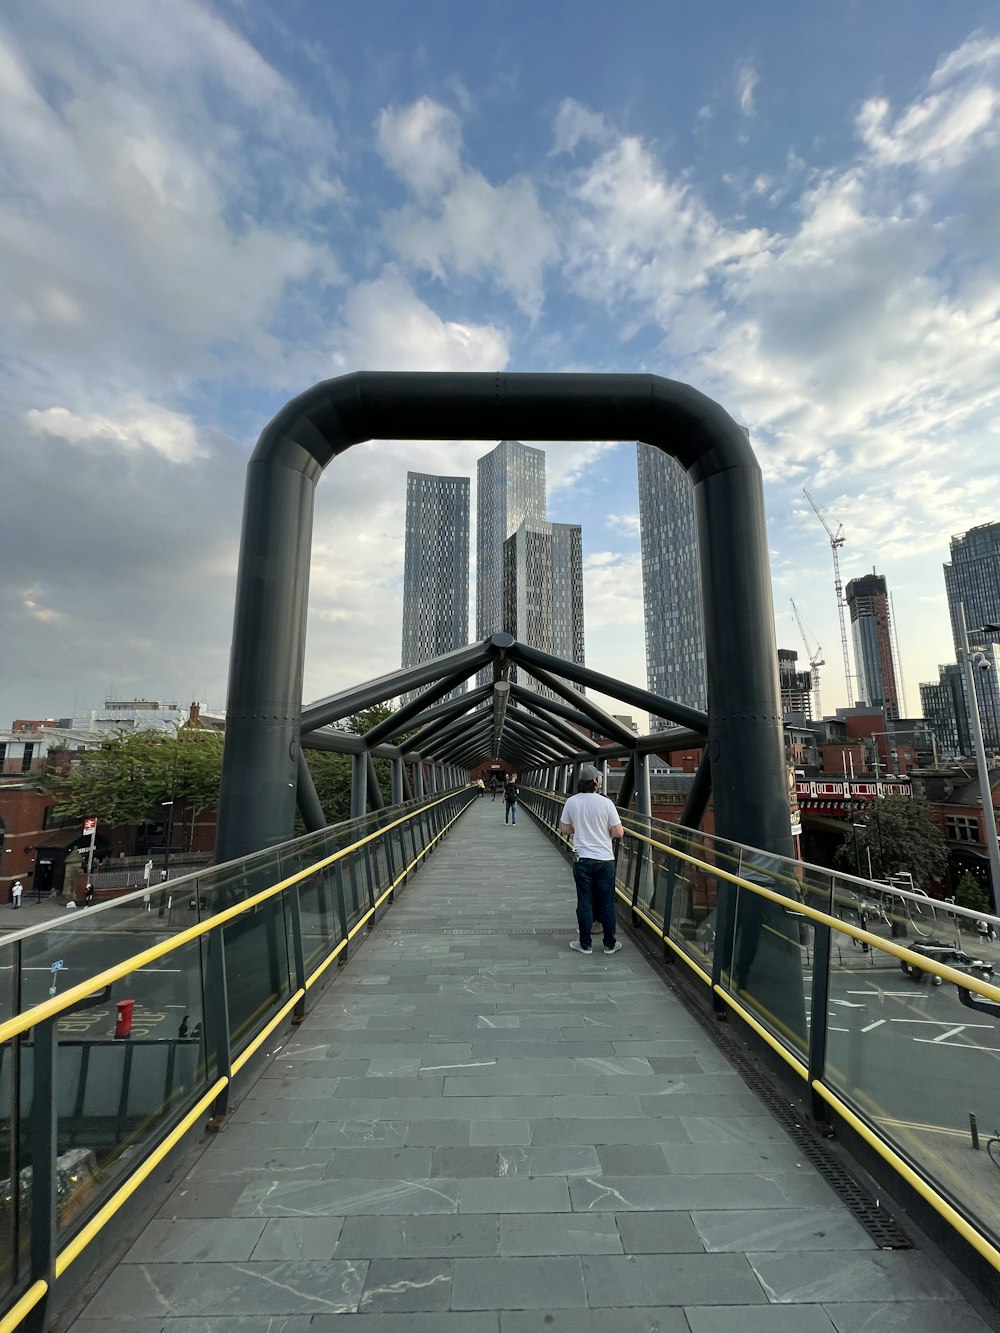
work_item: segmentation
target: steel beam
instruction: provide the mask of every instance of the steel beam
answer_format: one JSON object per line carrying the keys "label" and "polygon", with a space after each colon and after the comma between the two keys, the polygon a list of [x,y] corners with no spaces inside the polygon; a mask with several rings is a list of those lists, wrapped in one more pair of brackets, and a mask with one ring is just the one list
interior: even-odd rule
{"label": "steel beam", "polygon": [[452,674],[439,681],[410,702],[402,706],[389,717],[365,733],[369,747],[390,740],[418,718],[425,715],[427,710],[435,703],[453,690],[459,688],[474,673],[461,671]]}
{"label": "steel beam", "polygon": [[[248,467],[227,707],[227,733],[218,816],[216,857],[224,861],[286,840],[292,832],[299,733],[466,667],[472,670],[497,656],[492,647],[475,645],[302,712],[301,694],[315,485],[331,460],[355,444],[369,439],[624,439],[652,445],[677,458],[693,483],[698,529],[709,699],[713,702],[708,737],[718,835],[785,855],[792,852],[761,469],[741,428],[719,405],[687,386],[653,376],[365,372],[323,382],[290,401],[264,429]],[[695,729],[705,726],[704,715],[522,646],[522,665],[565,671],[569,679]]]}
{"label": "steel beam", "polygon": [[329,822],[324,812],[310,771],[304,755],[299,749],[297,767],[297,784],[296,795],[298,808],[303,820],[306,832],[316,832],[328,826]]}

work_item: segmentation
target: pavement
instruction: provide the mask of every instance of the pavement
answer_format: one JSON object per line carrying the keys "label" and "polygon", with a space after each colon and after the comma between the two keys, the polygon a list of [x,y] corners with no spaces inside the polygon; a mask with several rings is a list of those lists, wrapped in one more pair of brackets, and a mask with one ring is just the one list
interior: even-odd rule
{"label": "pavement", "polygon": [[9,902],[0,906],[0,937],[39,925],[61,923],[61,918],[72,913],[67,911],[67,900],[57,897],[47,896],[38,901],[32,896],[25,895],[19,908],[14,909]]}
{"label": "pavement", "polygon": [[617,956],[573,954],[575,898],[570,867],[526,815],[506,827],[499,804],[478,800],[410,883],[368,940],[317,1000],[301,1028],[288,1028],[258,1077],[236,1085],[235,1109],[223,1133],[207,1137],[200,1156],[66,1329],[86,1333],[484,1333],[851,1333],[874,1328],[919,1333],[983,1333],[992,1326],[964,1297],[947,1265],[931,1249],[881,1251],[628,937]]}

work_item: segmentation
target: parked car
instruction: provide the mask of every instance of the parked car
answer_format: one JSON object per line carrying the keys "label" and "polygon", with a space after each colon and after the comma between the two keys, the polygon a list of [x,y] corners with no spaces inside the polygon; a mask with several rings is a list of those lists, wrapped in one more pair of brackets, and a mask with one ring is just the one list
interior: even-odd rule
{"label": "parked car", "polygon": [[[985,960],[975,958],[955,946],[939,941],[928,940],[910,945],[911,951],[925,956],[933,962],[952,967],[958,970],[987,981],[992,981],[994,970],[993,965]],[[929,978],[932,985],[940,985],[943,979],[901,959],[900,966],[904,974],[917,981]]]}

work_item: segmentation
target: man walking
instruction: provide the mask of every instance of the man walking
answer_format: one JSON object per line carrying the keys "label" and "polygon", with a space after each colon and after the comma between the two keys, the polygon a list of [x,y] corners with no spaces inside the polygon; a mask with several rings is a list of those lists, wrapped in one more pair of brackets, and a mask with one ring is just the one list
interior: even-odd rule
{"label": "man walking", "polygon": [[508,774],[505,779],[504,786],[505,820],[505,824],[510,823],[516,825],[516,816],[518,796],[518,791],[516,775]]}
{"label": "man walking", "polygon": [[595,767],[587,764],[581,768],[576,793],[567,800],[561,816],[560,829],[564,836],[572,839],[575,853],[573,870],[577,891],[577,915],[580,941],[573,941],[570,946],[574,951],[591,954],[595,904],[603,926],[604,953],[610,956],[623,948],[616,938],[615,881],[615,863],[612,839],[622,839],[624,832],[617,809],[611,800],[600,794],[601,775]]}

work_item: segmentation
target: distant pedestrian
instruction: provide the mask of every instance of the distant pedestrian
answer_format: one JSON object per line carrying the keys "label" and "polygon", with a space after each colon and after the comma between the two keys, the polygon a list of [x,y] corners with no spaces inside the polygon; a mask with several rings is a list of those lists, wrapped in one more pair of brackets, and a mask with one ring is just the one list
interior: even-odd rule
{"label": "distant pedestrian", "polygon": [[94,892],[92,884],[88,883],[85,890],[84,904],[90,906],[94,900]]}
{"label": "distant pedestrian", "polygon": [[178,1038],[183,1039],[189,1037],[189,1023],[190,1015],[185,1014],[183,1018],[178,1031]]}
{"label": "distant pedestrian", "polygon": [[13,885],[11,890],[12,906],[15,910],[20,907],[23,890],[23,885],[20,880],[16,880]]}
{"label": "distant pedestrian", "polygon": [[604,953],[609,956],[623,948],[616,938],[615,877],[615,855],[613,841],[623,837],[624,831],[618,812],[612,801],[600,794],[601,774],[592,764],[581,767],[576,793],[566,801],[560,820],[560,829],[564,836],[572,838],[574,849],[573,873],[577,891],[577,915],[580,940],[571,942],[570,948],[585,954],[592,953],[592,932],[595,916],[599,915],[603,928]]}
{"label": "distant pedestrian", "polygon": [[497,775],[494,773],[491,777],[490,784],[490,788],[492,795],[492,800],[496,801],[497,792],[500,784]]}
{"label": "distant pedestrian", "polygon": [[480,796],[484,797],[486,792],[486,788],[485,783],[481,776],[477,781],[476,786],[478,787]]}
{"label": "distant pedestrian", "polygon": [[517,784],[517,778],[515,774],[508,774],[505,779],[504,786],[505,822],[516,826],[516,815],[519,792]]}

